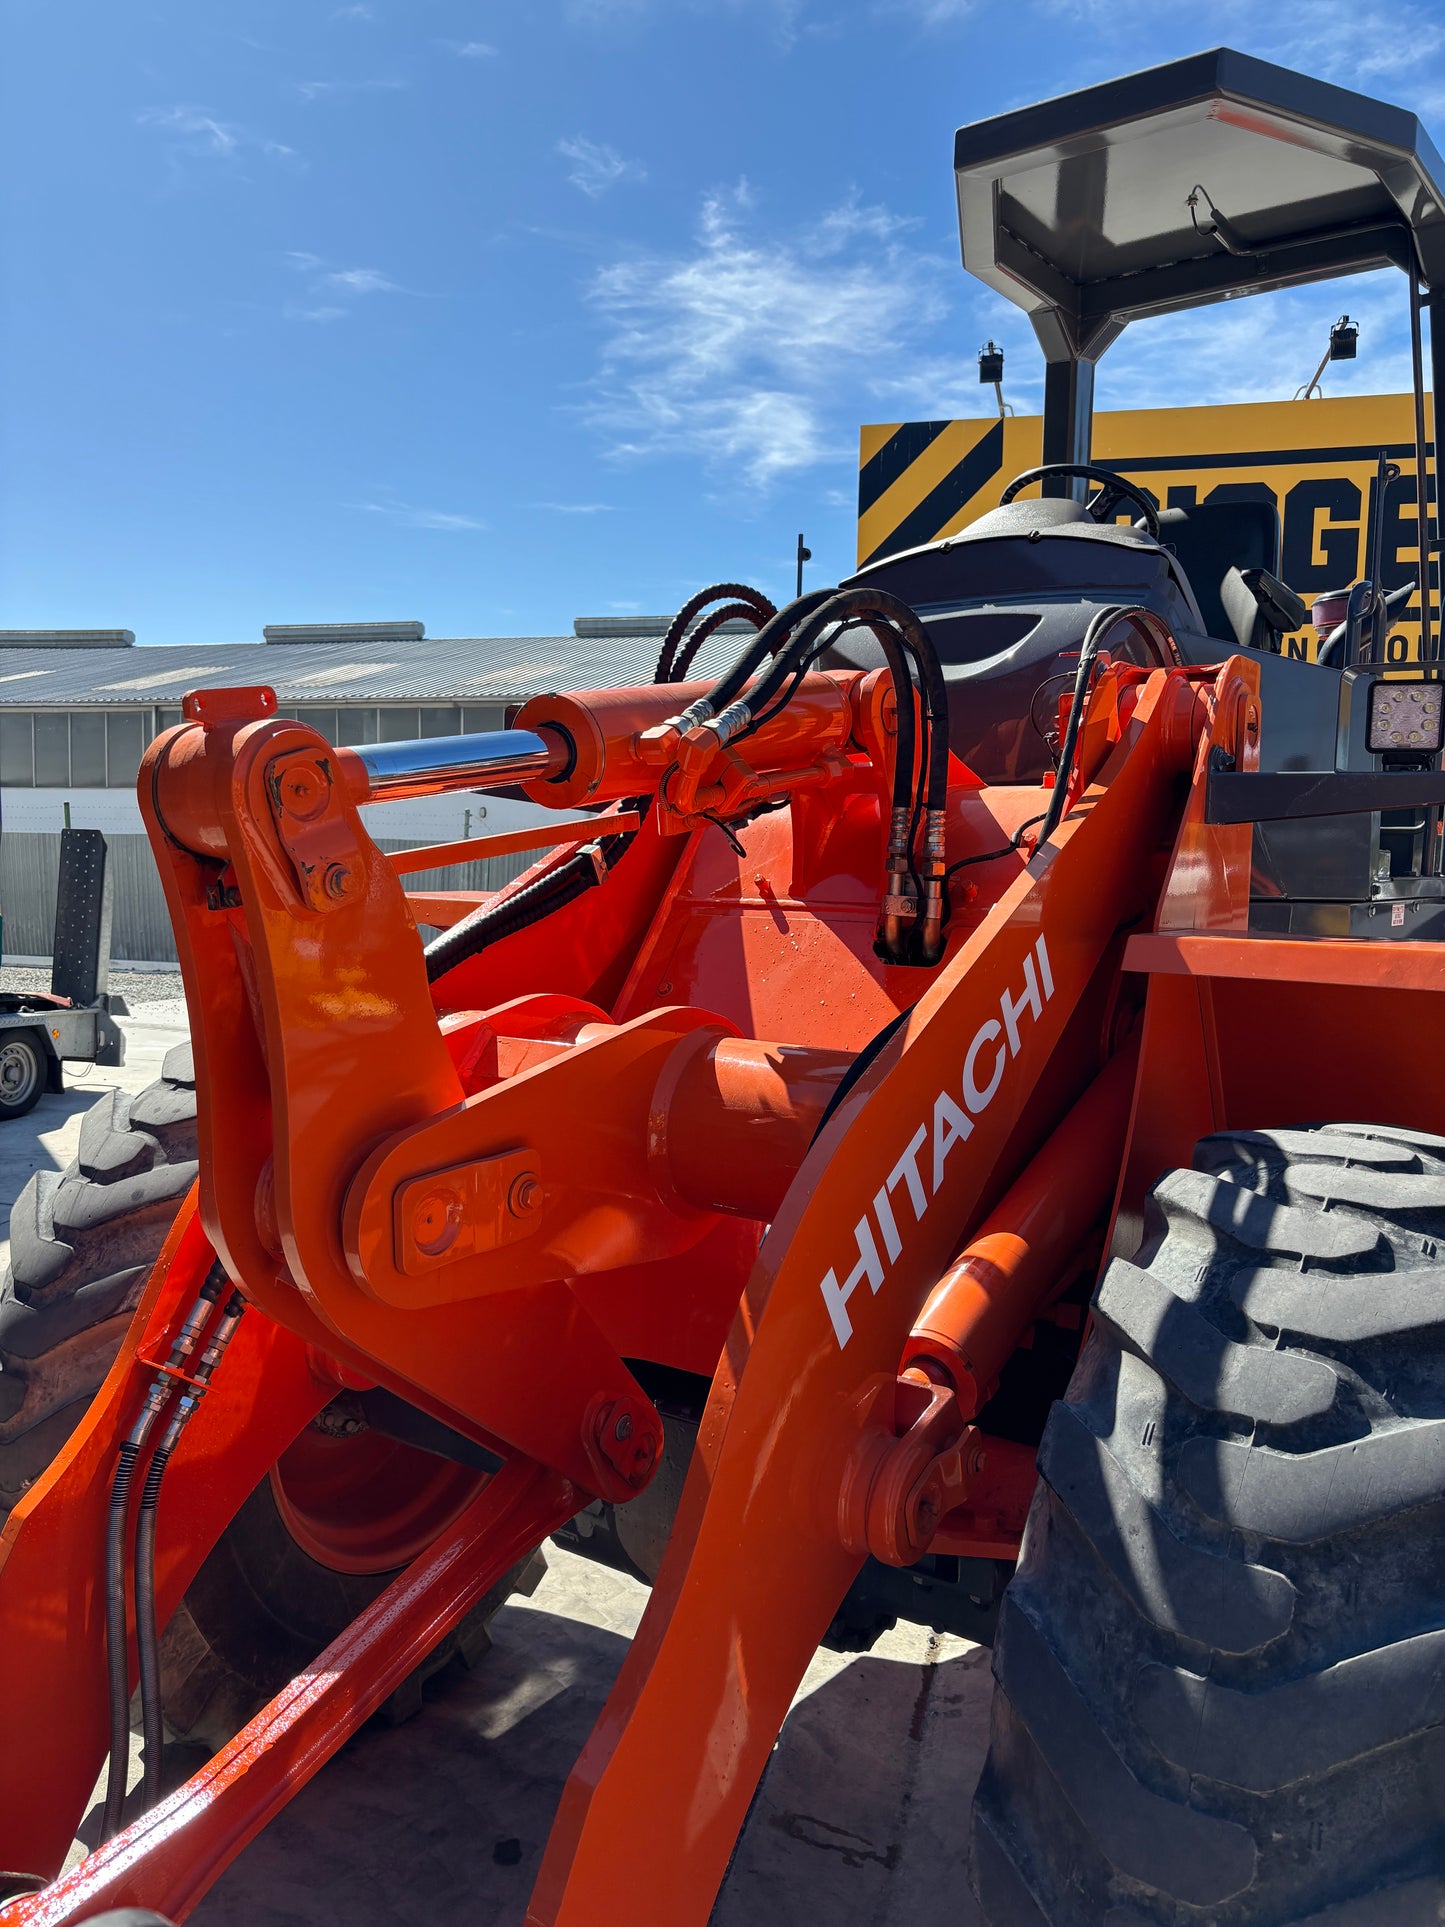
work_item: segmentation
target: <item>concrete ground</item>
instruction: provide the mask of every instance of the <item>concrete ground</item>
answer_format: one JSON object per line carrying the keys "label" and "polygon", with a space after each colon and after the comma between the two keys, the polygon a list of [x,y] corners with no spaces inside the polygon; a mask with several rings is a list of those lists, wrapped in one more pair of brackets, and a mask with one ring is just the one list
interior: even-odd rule
{"label": "concrete ground", "polygon": [[[548,1574],[532,1599],[504,1607],[493,1623],[493,1649],[470,1676],[449,1671],[432,1684],[422,1714],[401,1728],[365,1727],[244,1852],[189,1918],[201,1927],[520,1927],[556,1804],[568,1772],[609,1690],[647,1599],[646,1587],[550,1546]],[[817,1654],[782,1730],[712,1917],[712,1927],[819,1921],[839,1927],[984,1927],[968,1886],[967,1811],[986,1747],[991,1688],[987,1651],[962,1640],[900,1625],[864,1655]],[[83,1113],[109,1087],[138,1090],[158,1075],[164,1053],[188,1034],[178,977],[116,975],[111,986],[126,996],[128,1062],[122,1070],[69,1070],[65,1095],[43,1098],[30,1118],[0,1130],[0,1199],[7,1209],[37,1166],[61,1167],[73,1157]]]}

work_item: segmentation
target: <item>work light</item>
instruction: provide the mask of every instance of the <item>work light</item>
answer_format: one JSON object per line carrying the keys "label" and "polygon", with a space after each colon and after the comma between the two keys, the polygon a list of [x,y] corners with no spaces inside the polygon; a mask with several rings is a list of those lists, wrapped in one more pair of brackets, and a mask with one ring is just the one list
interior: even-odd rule
{"label": "work light", "polygon": [[1373,753],[1400,750],[1428,753],[1439,752],[1445,739],[1445,684],[1435,681],[1402,680],[1376,681],[1370,691],[1366,747]]}
{"label": "work light", "polygon": [[1357,354],[1358,325],[1345,314],[1331,328],[1329,336],[1329,361],[1355,359]]}

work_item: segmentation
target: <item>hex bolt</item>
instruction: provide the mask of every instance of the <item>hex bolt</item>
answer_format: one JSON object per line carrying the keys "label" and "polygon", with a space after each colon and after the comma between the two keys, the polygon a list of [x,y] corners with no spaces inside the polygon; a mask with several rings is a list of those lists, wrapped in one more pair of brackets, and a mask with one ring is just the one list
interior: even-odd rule
{"label": "hex bolt", "polygon": [[516,1217],[525,1217],[535,1211],[542,1201],[542,1187],[536,1174],[528,1170],[518,1174],[509,1188],[507,1203],[510,1213]]}
{"label": "hex bolt", "polygon": [[323,885],[327,895],[337,900],[342,900],[351,893],[351,871],[344,865],[332,862],[324,872]]}

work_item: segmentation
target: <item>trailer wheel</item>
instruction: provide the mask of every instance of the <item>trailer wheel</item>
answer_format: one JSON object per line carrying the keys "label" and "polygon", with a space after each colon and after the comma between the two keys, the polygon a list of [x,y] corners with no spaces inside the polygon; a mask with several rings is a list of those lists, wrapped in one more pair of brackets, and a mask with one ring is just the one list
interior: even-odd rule
{"label": "trailer wheel", "polygon": [[[162,1638],[162,1676],[171,1729],[212,1749],[223,1742],[343,1628],[472,1497],[479,1474],[443,1459],[342,1424],[324,1436],[325,1413],[252,1494],[201,1570]],[[62,1448],[111,1367],[153,1263],[197,1173],[196,1102],[190,1043],[168,1052],[160,1079],[137,1096],[110,1091],[84,1117],[76,1161],[62,1172],[37,1171],[10,1211],[11,1258],[0,1284],[0,1521]],[[382,1711],[396,1719],[419,1707],[422,1681],[455,1657],[469,1664],[486,1648],[486,1624],[510,1592],[534,1590],[546,1563],[536,1554],[507,1577],[395,1693]]]}
{"label": "trailer wheel", "polygon": [[974,1804],[973,1877],[991,1927],[1178,1927],[1423,1927],[1445,1916],[1445,1402],[1445,1139],[1393,1127],[1348,1125],[1211,1135],[1152,1191],[1138,1258],[1110,1265],[1095,1295],[1093,1327],[1065,1399],[1054,1407],[1039,1451],[1040,1482],[999,1627],[991,1750]]}
{"label": "trailer wheel", "polygon": [[34,1034],[23,1030],[15,1030],[4,1035],[0,1043],[0,1121],[25,1116],[34,1108],[45,1088],[47,1074],[45,1053]]}

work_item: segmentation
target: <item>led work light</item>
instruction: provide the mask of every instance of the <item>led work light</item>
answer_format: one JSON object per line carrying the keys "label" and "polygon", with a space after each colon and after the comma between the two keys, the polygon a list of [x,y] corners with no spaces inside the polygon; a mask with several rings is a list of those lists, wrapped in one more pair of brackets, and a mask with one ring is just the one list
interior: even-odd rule
{"label": "led work light", "polygon": [[1433,681],[1390,680],[1373,683],[1370,693],[1366,747],[1372,752],[1399,750],[1437,753],[1445,740],[1445,684]]}

